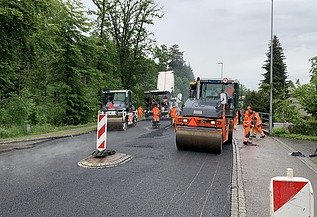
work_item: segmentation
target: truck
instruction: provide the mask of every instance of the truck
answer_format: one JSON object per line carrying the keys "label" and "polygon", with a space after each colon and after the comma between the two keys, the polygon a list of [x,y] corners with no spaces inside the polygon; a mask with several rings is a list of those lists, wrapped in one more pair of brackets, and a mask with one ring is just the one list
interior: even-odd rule
{"label": "truck", "polygon": [[150,119],[152,116],[152,109],[154,105],[156,103],[161,111],[161,117],[169,117],[169,111],[170,109],[176,102],[173,97],[174,83],[174,72],[172,71],[160,71],[162,72],[158,72],[157,83],[157,89],[155,90],[144,91],[145,99],[145,115],[146,119]]}
{"label": "truck", "polygon": [[137,113],[135,107],[132,102],[132,91],[128,90],[104,90],[103,93],[103,106],[102,110],[106,113],[108,118],[108,129],[111,130],[123,130],[123,131],[127,130],[128,126],[136,126],[137,122]]}
{"label": "truck", "polygon": [[231,144],[233,135],[233,123],[234,117],[238,108],[239,98],[239,88],[240,86],[238,80],[229,79],[225,78],[221,79],[201,79],[198,77],[196,81],[190,83],[190,95],[183,107],[181,115],[177,117],[175,121],[176,141],[177,150],[188,150],[208,152],[219,154],[222,153],[223,144]]}

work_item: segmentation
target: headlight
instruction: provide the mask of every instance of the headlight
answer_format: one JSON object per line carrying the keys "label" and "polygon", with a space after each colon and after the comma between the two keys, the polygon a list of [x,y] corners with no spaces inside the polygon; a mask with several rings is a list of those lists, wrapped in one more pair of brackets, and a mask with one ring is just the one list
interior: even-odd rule
{"label": "headlight", "polygon": [[217,123],[214,121],[210,121],[211,126],[212,125],[215,125]]}
{"label": "headlight", "polygon": [[188,119],[183,119],[182,121],[185,123],[189,122],[188,121]]}

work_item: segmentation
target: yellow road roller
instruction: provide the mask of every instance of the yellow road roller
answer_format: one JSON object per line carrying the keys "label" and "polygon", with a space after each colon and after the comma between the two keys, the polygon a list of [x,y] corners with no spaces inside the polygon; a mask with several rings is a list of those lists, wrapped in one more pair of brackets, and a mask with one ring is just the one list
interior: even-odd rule
{"label": "yellow road roller", "polygon": [[189,150],[214,153],[217,154],[222,154],[222,148],[225,143],[232,144],[233,124],[234,116],[238,107],[239,99],[239,81],[225,78],[221,79],[201,79],[198,77],[196,81],[190,83],[190,94],[189,98],[185,103],[182,110],[181,115],[177,117],[175,122],[176,138],[176,145],[179,150]]}

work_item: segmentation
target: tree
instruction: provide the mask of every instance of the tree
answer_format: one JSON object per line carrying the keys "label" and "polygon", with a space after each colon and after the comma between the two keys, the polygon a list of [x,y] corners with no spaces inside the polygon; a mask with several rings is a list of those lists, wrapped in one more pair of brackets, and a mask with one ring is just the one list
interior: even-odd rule
{"label": "tree", "polygon": [[268,92],[262,91],[252,91],[248,90],[243,93],[245,94],[244,103],[243,103],[245,107],[250,105],[253,109],[254,110],[260,112],[267,112],[269,109],[269,104],[267,103],[269,100],[269,96]]}
{"label": "tree", "polygon": [[302,107],[310,114],[316,119],[317,117],[317,57],[313,57],[310,61],[312,65],[310,71],[311,75],[311,79],[309,84],[304,84],[302,85],[298,84],[298,86],[294,89],[293,94],[299,102]]}
{"label": "tree", "polygon": [[49,85],[49,103],[57,105],[52,109],[57,108],[52,113],[55,115],[54,120],[54,124],[63,124],[74,125],[86,123],[93,117],[94,113],[97,109],[98,101],[96,90],[94,88],[96,81],[95,77],[98,76],[98,71],[94,69],[88,56],[96,50],[91,45],[92,40],[88,40],[84,33],[89,30],[89,23],[85,15],[81,1],[77,0],[66,0],[63,10],[59,11],[59,18],[56,22],[55,25],[57,29],[56,42],[58,45],[55,55],[55,60],[53,64],[53,71],[50,84]]}
{"label": "tree", "polygon": [[[286,78],[287,80],[287,76],[286,65],[284,61],[285,59],[284,53],[278,38],[275,35],[273,38],[273,93],[273,99],[277,99],[281,97],[281,96],[284,97],[288,88]],[[267,91],[269,91],[270,87],[270,72],[271,56],[271,52],[270,47],[267,53],[266,52],[267,59],[264,63],[263,67],[262,67],[266,72],[263,74],[264,78],[261,82],[260,85],[260,90]]]}
{"label": "tree", "polygon": [[163,71],[167,70],[169,66],[169,62],[171,61],[171,54],[167,46],[163,44],[164,45],[158,46],[156,46],[153,51],[153,54],[154,58],[158,60],[158,69],[159,71]]}
{"label": "tree", "polygon": [[311,75],[311,79],[310,82],[314,84],[315,84],[316,88],[317,91],[317,56],[314,57],[310,59],[311,64],[311,68],[312,67],[310,71]]}
{"label": "tree", "polygon": [[137,81],[136,76],[137,72],[135,70],[137,59],[142,57],[151,43],[149,36],[152,34],[147,30],[147,25],[152,25],[155,18],[161,18],[163,14],[157,4],[155,4],[153,0],[115,0],[111,1],[99,0],[92,0],[97,6],[99,10],[98,15],[102,17],[101,20],[100,25],[101,32],[103,32],[103,26],[107,31],[102,34],[105,38],[105,33],[107,33],[109,38],[114,41],[117,49],[119,72],[123,87],[126,89],[131,89]]}

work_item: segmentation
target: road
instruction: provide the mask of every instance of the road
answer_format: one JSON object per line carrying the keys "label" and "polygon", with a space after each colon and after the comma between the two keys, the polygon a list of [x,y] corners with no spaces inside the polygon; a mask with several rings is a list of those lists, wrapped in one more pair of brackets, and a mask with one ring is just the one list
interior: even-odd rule
{"label": "road", "polygon": [[135,127],[124,132],[108,131],[108,147],[122,153],[132,155],[133,159],[117,167],[101,169],[88,169],[77,166],[78,162],[87,157],[95,150],[96,134],[94,133],[43,142],[33,148],[0,153],[0,216],[119,216],[180,216],[184,217],[195,216],[230,216],[230,205],[232,162],[232,145],[226,145],[222,155],[216,155],[205,153],[181,151],[176,150],[174,129],[167,126],[169,122],[162,122],[162,129],[156,130],[150,128],[150,122],[142,121]]}

